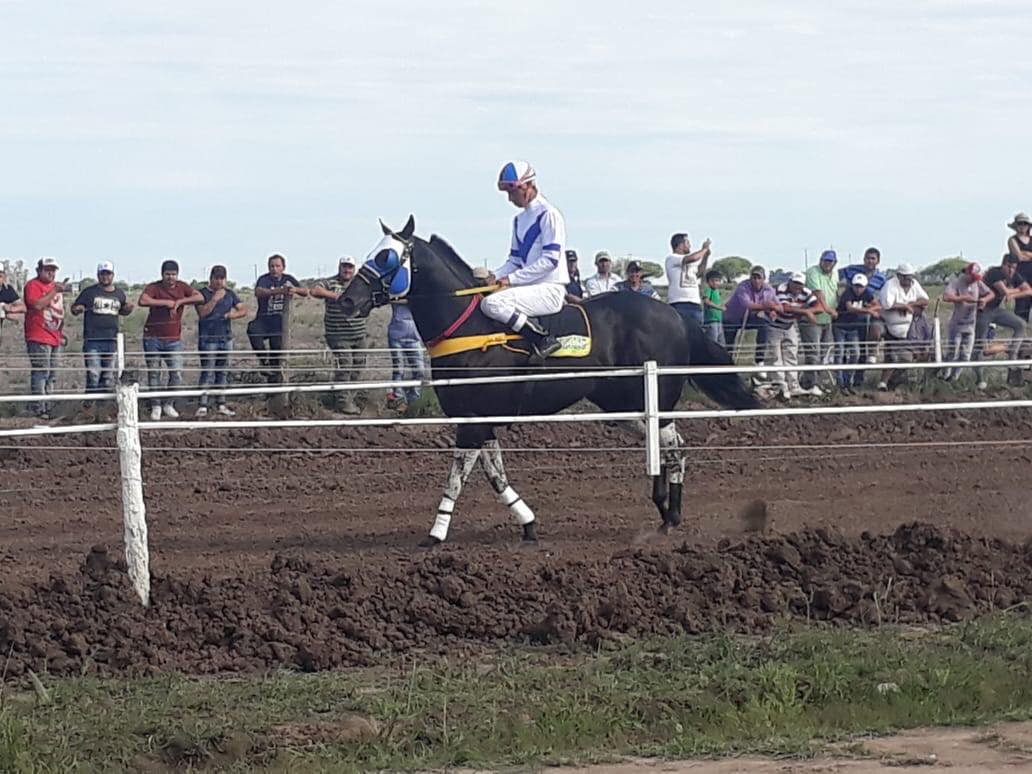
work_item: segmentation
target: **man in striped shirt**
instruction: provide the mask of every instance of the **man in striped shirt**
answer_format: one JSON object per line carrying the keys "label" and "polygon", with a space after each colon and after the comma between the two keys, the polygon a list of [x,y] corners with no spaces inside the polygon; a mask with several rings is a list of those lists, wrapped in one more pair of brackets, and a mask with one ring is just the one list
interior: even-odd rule
{"label": "man in striped shirt", "polygon": [[[356,267],[354,258],[348,255],[339,260],[338,275],[319,281],[309,294],[313,297],[325,299],[324,329],[326,342],[335,359],[334,382],[359,381],[368,357],[365,352],[367,317],[346,318],[337,302],[355,277]],[[357,414],[361,411],[356,401],[356,390],[334,392],[336,408],[345,414]]]}
{"label": "man in striped shirt", "polygon": [[[816,293],[805,285],[806,277],[801,273],[793,273],[788,281],[777,286],[775,292],[781,311],[769,313],[771,318],[768,330],[766,362],[776,367],[794,367],[798,365],[798,351],[800,340],[798,321],[804,319],[815,324],[815,310],[820,309]],[[798,372],[791,370],[775,370],[774,381],[786,398],[809,394],[819,396],[822,392],[816,384],[808,390],[800,387]]]}

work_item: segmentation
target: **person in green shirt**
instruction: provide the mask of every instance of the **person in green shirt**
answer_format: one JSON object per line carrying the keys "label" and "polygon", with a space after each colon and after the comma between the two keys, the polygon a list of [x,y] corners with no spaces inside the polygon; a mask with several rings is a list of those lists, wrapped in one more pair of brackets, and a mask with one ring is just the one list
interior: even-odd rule
{"label": "person in green shirt", "polygon": [[[815,321],[803,320],[799,322],[802,355],[804,364],[814,365],[832,361],[828,356],[834,352],[834,338],[831,321],[837,317],[836,313],[838,282],[834,268],[837,261],[837,256],[834,250],[826,250],[821,254],[818,264],[805,273],[806,287],[814,291],[818,300]],[[800,376],[801,385],[808,389],[817,384],[819,372],[802,372]],[[821,376],[830,384],[834,385],[834,380],[830,371]]]}
{"label": "person in green shirt", "polygon": [[725,307],[721,302],[721,296],[718,287],[722,279],[721,272],[714,270],[709,270],[705,276],[706,286],[703,290],[702,297],[704,312],[704,327],[708,336],[722,347],[726,347],[723,331],[723,314]]}

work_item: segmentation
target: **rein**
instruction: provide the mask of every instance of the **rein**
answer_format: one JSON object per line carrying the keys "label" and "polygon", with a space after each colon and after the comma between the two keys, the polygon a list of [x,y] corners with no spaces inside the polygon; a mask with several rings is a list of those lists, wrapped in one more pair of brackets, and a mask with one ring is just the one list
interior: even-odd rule
{"label": "rein", "polygon": [[441,334],[429,341],[425,342],[428,349],[433,347],[450,338],[469,318],[472,315],[479,303],[481,297],[479,294],[473,296],[466,308],[455,321],[448,326]]}

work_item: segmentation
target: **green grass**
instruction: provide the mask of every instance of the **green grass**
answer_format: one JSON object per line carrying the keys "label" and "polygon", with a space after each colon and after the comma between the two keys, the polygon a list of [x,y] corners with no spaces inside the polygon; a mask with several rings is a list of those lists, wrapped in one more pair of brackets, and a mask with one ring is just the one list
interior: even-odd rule
{"label": "green grass", "polygon": [[[849,735],[926,725],[975,724],[1032,717],[1032,621],[1000,616],[927,634],[902,631],[782,632],[770,638],[683,638],[632,644],[589,655],[532,650],[409,661],[394,668],[309,675],[280,674],[232,680],[205,680],[174,676],[121,680],[45,680],[50,701],[8,690],[0,710],[0,771],[114,771],[133,766],[192,766],[218,769],[298,771],[425,768],[458,765],[491,767],[608,759],[625,755],[688,757],[758,752],[807,755]],[[356,715],[376,720],[378,734],[346,741]]]}

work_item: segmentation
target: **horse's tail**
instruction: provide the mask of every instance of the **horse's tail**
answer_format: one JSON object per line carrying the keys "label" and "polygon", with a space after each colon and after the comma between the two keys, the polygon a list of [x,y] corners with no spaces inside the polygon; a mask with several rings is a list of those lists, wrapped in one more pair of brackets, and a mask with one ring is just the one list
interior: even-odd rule
{"label": "horse's tail", "polygon": [[[723,373],[719,374],[697,374],[690,377],[691,381],[709,397],[725,408],[738,409],[752,409],[760,407],[760,402],[754,394],[746,388],[738,374],[734,373]],[[733,365],[733,361],[727,351],[708,336],[702,326],[691,320],[684,319],[683,323],[688,337],[688,357],[686,361],[691,365]]]}

